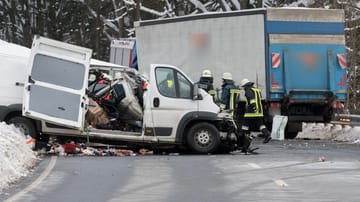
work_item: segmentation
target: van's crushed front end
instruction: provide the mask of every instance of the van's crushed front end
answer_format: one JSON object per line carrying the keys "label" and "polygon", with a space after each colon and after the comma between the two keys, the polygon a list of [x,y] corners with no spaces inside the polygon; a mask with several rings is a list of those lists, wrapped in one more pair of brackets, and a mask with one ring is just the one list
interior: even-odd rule
{"label": "van's crushed front end", "polygon": [[249,147],[252,139],[242,132],[238,124],[231,113],[232,112],[222,111],[217,115],[218,121],[218,122],[217,126],[219,130],[220,134],[220,138],[222,145],[221,145],[224,150],[228,152],[234,151],[237,150],[246,151]]}

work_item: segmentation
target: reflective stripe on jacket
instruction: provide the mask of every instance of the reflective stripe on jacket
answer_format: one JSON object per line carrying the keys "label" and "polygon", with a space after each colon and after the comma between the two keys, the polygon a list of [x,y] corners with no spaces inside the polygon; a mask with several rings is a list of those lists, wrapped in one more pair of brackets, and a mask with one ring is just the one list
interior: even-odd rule
{"label": "reflective stripe on jacket", "polygon": [[262,97],[261,98],[261,93],[260,89],[254,87],[250,87],[245,89],[245,95],[246,107],[246,111],[244,115],[244,117],[263,117],[263,109],[261,101]]}
{"label": "reflective stripe on jacket", "polygon": [[215,96],[215,90],[209,90],[208,93],[213,96]]}
{"label": "reflective stripe on jacket", "polygon": [[234,115],[234,111],[237,106],[236,106],[238,99],[238,98],[240,95],[240,89],[231,89],[230,92],[230,106],[229,106],[230,108],[229,109],[231,110],[231,114]]}

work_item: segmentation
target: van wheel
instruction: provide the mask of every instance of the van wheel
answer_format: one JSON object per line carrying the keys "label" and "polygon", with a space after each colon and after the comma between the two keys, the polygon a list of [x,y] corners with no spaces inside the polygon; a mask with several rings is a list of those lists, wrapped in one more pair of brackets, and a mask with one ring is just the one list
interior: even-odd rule
{"label": "van wheel", "polygon": [[30,136],[35,138],[36,136],[36,131],[35,127],[33,123],[30,119],[23,117],[14,117],[10,119],[9,119],[7,123],[10,124],[14,124],[15,127],[19,128],[22,133],[26,135],[30,135]]}
{"label": "van wheel", "polygon": [[189,132],[187,135],[187,143],[191,150],[195,152],[203,154],[215,152],[218,148],[220,144],[220,139],[219,132],[216,127],[208,123],[202,122],[204,123],[200,123],[196,124],[190,128]]}

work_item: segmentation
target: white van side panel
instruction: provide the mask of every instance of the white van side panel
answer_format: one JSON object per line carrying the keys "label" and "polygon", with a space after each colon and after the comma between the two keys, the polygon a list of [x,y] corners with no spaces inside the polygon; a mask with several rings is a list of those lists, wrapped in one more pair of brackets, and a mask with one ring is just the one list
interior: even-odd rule
{"label": "white van side panel", "polygon": [[23,95],[24,84],[26,79],[27,69],[27,65],[30,53],[30,49],[3,41],[0,40],[0,74],[4,76],[0,80],[0,106],[6,106],[14,104],[21,104]]}

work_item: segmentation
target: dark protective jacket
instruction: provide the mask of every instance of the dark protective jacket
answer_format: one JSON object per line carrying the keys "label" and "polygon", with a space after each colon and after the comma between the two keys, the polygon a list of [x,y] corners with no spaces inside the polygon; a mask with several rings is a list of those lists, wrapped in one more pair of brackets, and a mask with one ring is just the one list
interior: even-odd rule
{"label": "dark protective jacket", "polygon": [[245,87],[245,92],[246,110],[244,115],[245,119],[247,117],[263,117],[263,109],[261,101],[262,100],[261,93],[260,89],[253,87],[253,85],[248,85],[246,86]]}
{"label": "dark protective jacket", "polygon": [[225,106],[224,108],[225,110],[230,108],[230,94],[231,96],[230,91],[232,89],[236,89],[236,86],[234,85],[234,81],[230,80],[224,80],[224,84],[222,86],[221,103],[221,104]]}
{"label": "dark protective jacket", "polygon": [[200,77],[200,79],[198,83],[200,84],[199,87],[203,89],[207,92],[212,96],[214,97],[215,95],[215,91],[213,85],[213,78],[211,77]]}

